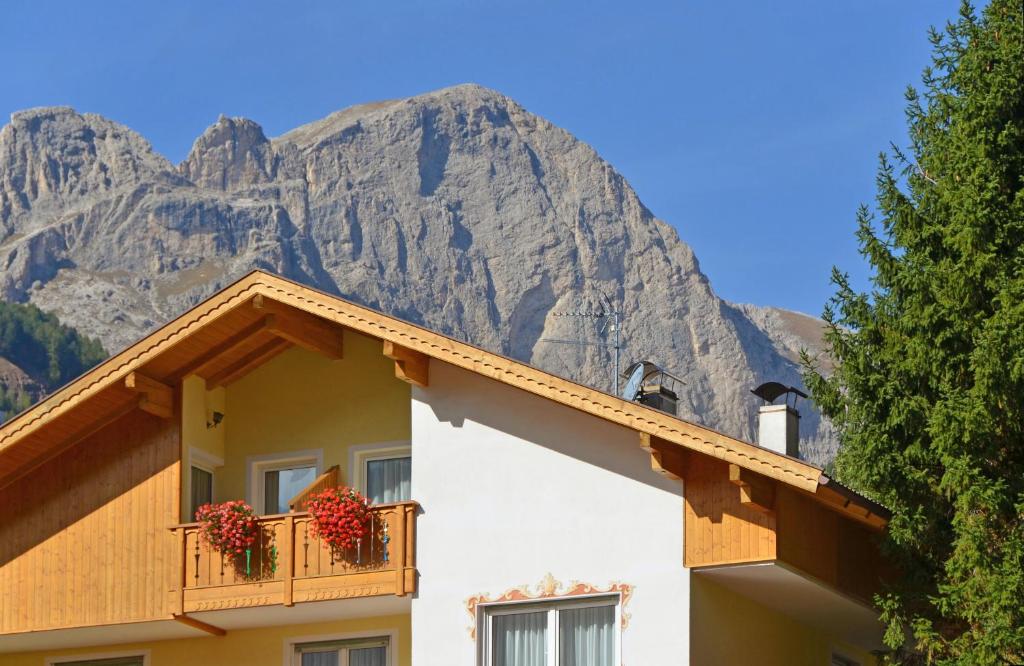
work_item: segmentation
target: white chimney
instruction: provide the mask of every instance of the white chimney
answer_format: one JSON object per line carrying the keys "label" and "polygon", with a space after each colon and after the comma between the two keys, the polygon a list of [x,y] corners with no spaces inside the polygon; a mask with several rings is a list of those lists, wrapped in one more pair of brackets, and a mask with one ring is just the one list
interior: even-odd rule
{"label": "white chimney", "polygon": [[[794,458],[799,458],[799,413],[795,407],[797,397],[807,398],[806,394],[794,387],[786,386],[776,382],[768,382],[751,391],[766,402],[758,409],[758,436],[757,445]],[[783,404],[773,404],[776,399],[786,395]],[[791,393],[793,397],[793,405],[789,404],[788,397]]]}
{"label": "white chimney", "polygon": [[774,405],[761,405],[758,412],[758,445],[763,447],[794,458],[799,457],[799,423],[800,415],[796,409],[786,404]]}

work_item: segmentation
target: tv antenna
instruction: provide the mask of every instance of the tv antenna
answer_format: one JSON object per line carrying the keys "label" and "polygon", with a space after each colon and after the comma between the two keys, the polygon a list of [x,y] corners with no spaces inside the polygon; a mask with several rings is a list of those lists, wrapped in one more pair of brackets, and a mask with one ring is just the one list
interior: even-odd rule
{"label": "tv antenna", "polygon": [[582,346],[596,346],[611,349],[613,357],[613,391],[616,396],[619,392],[619,378],[620,353],[622,348],[620,335],[622,316],[622,312],[612,308],[606,309],[602,306],[598,311],[553,312],[552,317],[570,317],[580,319],[605,320],[598,334],[611,334],[611,343],[606,340],[599,341],[541,338],[541,342]]}

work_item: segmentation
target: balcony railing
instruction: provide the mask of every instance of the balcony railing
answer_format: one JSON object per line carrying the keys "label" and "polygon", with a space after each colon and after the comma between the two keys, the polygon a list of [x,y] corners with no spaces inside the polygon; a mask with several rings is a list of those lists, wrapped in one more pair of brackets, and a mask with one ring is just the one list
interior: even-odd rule
{"label": "balcony railing", "polygon": [[264,516],[259,519],[259,538],[248,555],[225,555],[211,548],[202,537],[198,522],[173,527],[178,542],[179,568],[172,606],[180,613],[281,604],[288,606],[301,602],[395,594],[401,597],[415,590],[415,514],[418,506],[414,501],[372,506],[370,533],[358,546],[339,552],[315,537],[310,514],[303,512]]}

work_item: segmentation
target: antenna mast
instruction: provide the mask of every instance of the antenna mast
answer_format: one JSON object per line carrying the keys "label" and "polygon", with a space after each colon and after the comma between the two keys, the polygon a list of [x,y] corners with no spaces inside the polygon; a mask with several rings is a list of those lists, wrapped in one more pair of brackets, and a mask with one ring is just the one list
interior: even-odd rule
{"label": "antenna mast", "polygon": [[556,312],[552,315],[556,317],[568,317],[592,319],[608,319],[606,326],[612,335],[612,342],[600,341],[574,340],[543,338],[539,341],[559,344],[566,344],[578,346],[598,346],[611,349],[613,357],[613,374],[612,383],[614,394],[619,395],[621,339],[620,335],[622,312],[618,310],[607,311],[603,309],[596,312],[581,311],[577,312]]}

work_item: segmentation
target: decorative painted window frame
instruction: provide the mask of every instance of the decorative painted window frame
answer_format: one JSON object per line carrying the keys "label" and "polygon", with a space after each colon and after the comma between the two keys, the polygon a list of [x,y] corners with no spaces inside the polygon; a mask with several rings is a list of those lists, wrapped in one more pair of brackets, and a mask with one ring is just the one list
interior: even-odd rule
{"label": "decorative painted window frame", "polygon": [[400,645],[397,628],[387,628],[385,629],[354,632],[312,635],[287,638],[284,642],[283,657],[282,664],[289,666],[298,666],[299,662],[295,657],[295,648],[301,644],[329,641],[344,641],[387,637],[389,642],[387,666],[397,666]]}
{"label": "decorative painted window frame", "polygon": [[262,476],[264,472],[279,469],[286,469],[296,464],[313,462],[315,467],[315,476],[320,476],[324,472],[323,453],[323,448],[302,450],[246,456],[246,499],[258,515],[262,515],[262,508],[264,504],[264,490]]}
{"label": "decorative painted window frame", "polygon": [[[478,663],[484,666],[493,666],[489,656],[492,631],[492,621],[495,616],[538,611],[553,612],[556,617],[555,623],[547,625],[551,635],[557,639],[557,613],[563,609],[586,608],[605,606],[612,606],[615,612],[614,633],[614,663],[622,664],[622,612],[623,595],[617,592],[609,594],[581,595],[549,598],[540,600],[487,603],[479,605],[479,622],[483,629],[477,641]],[[555,663],[556,654],[553,650],[549,657],[549,663]]]}
{"label": "decorative painted window frame", "polygon": [[567,586],[556,579],[549,572],[539,583],[533,586],[525,585],[513,588],[500,595],[479,594],[466,599],[466,609],[472,621],[468,629],[469,636],[478,645],[478,663],[483,664],[483,641],[478,640],[478,626],[486,627],[485,614],[488,609],[498,605],[525,604],[550,601],[569,601],[586,598],[619,596],[616,613],[619,627],[617,644],[618,660],[621,664],[621,635],[628,628],[630,617],[627,608],[635,589],[633,585],[619,582],[613,582],[604,587],[573,580]]}
{"label": "decorative painted window frame", "polygon": [[150,666],[151,662],[150,657],[150,650],[146,649],[144,650],[138,650],[95,653],[88,653],[50,657],[45,658],[45,666],[60,666],[58,665],[79,661],[89,661],[120,658],[141,657],[143,661],[143,666]]}
{"label": "decorative painted window frame", "polygon": [[356,489],[362,494],[366,495],[366,466],[369,461],[405,457],[412,457],[411,440],[396,440],[392,441],[356,445],[349,447],[349,454],[350,486]]}

